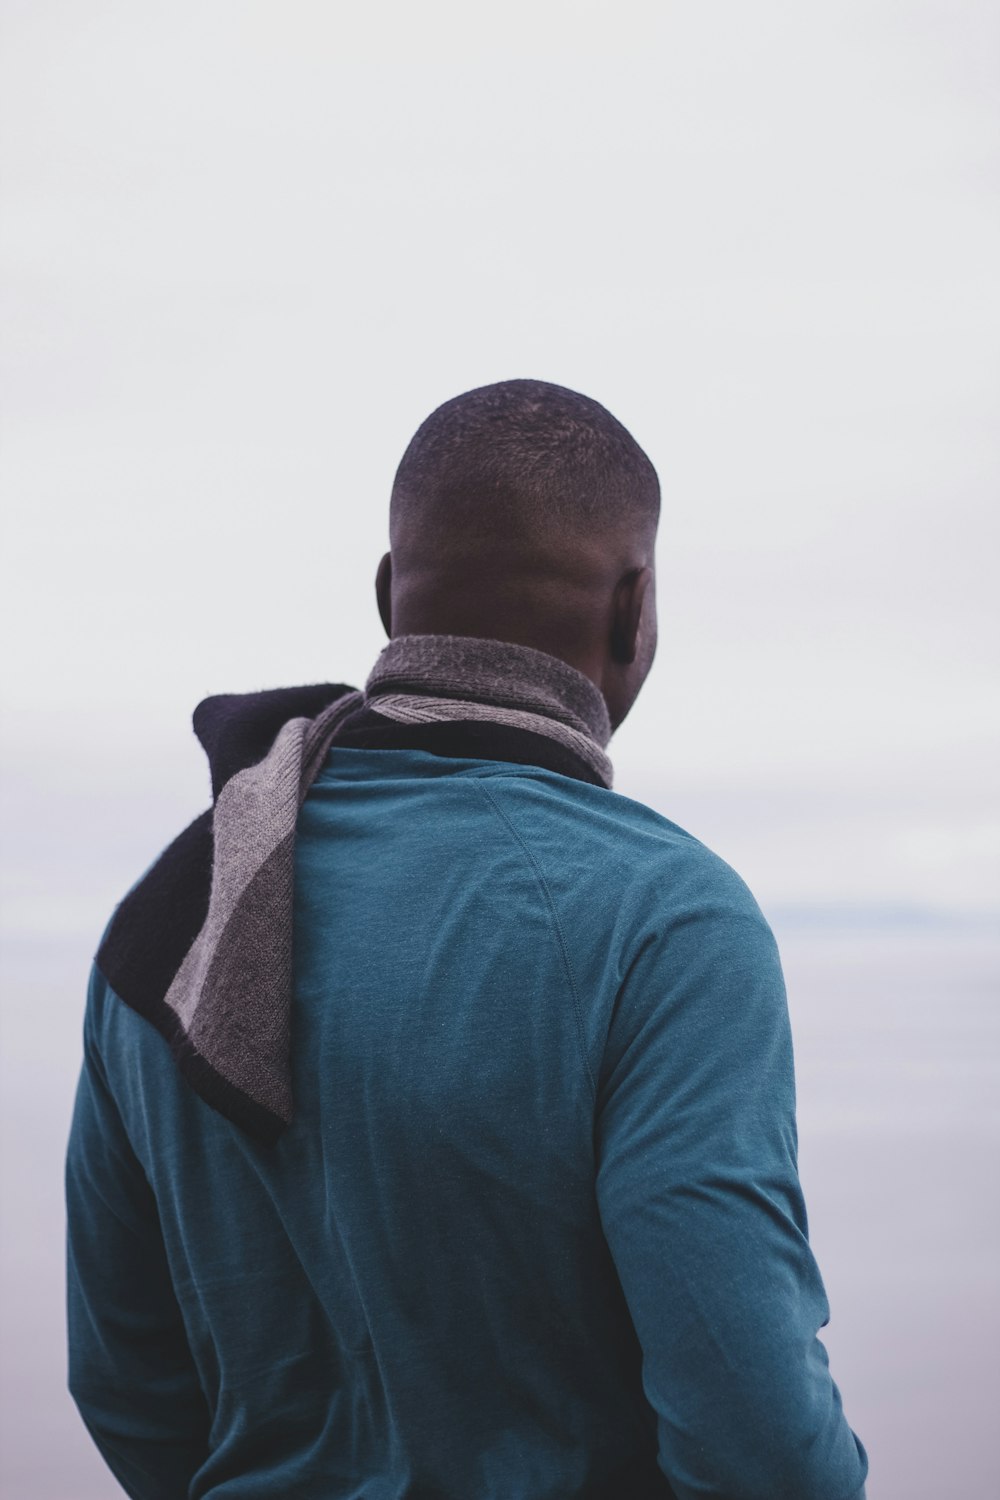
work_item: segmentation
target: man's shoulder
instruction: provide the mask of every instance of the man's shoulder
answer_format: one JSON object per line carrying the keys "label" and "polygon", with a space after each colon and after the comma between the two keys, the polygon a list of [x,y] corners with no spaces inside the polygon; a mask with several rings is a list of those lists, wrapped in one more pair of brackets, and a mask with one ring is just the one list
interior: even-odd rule
{"label": "man's shoulder", "polygon": [[534,768],[510,767],[483,778],[484,789],[495,799],[500,813],[508,818],[514,831],[531,847],[578,870],[585,866],[597,874],[609,894],[639,893],[657,905],[668,898],[672,907],[691,904],[725,909],[734,914],[763,920],[759,906],[743,878],[718,854],[695,835],[648,804],[614,791]]}

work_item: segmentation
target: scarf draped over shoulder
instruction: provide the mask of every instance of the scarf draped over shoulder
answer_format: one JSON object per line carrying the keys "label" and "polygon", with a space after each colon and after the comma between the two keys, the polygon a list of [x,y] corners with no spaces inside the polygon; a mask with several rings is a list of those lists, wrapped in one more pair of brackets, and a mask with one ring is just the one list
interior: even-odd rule
{"label": "scarf draped over shoulder", "polygon": [[208,697],[194,710],[193,727],[210,763],[213,803],[174,840],[116,908],[94,961],[118,998],[155,1026],[168,1042],[181,1075],[204,1101],[264,1145],[276,1141],[294,1118],[291,1079],[292,949],[295,834],[299,809],[332,746],[423,748],[433,752],[539,765],[608,788],[613,774],[605,750],[612,732],[603,695],[587,677],[559,659],[528,647],[481,638],[440,635],[397,636],[385,646],[361,692],[344,684],[326,684]]}

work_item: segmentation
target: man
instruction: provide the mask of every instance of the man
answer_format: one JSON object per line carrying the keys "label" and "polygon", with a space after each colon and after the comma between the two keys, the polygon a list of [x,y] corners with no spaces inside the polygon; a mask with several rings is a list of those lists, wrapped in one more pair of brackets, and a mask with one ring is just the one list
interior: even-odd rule
{"label": "man", "polygon": [[697,841],[654,811],[613,792],[606,746],[649,673],[656,645],[654,543],[660,504],[656,471],[627,431],[597,402],[559,387],[520,379],[468,392],[434,411],[410,443],[396,476],[376,598],[389,639],[361,692],[330,685],[205,700],[194,717],[212,767],[214,806],[180,835],[114,911],[92,969],[85,1023],[85,1054],[67,1160],[70,1391],[119,1482],[134,1497],[314,1497],[318,1500],[701,1500],[842,1500],[863,1495],[867,1456],[847,1424],[817,1331],[829,1318],[797,1176],[792,1049],[781,971],[771,932],[739,876]]}

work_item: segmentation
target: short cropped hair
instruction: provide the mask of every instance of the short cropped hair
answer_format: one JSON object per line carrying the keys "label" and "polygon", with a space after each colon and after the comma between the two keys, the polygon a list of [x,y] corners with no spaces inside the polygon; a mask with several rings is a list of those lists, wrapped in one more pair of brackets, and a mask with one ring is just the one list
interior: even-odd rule
{"label": "short cropped hair", "polygon": [[538,380],[516,379],[476,388],[445,402],[424,421],[407,447],[395,476],[390,509],[390,528],[401,521],[407,527],[460,528],[467,525],[477,531],[534,534],[577,528],[599,529],[625,524],[657,524],[661,492],[653,464],[624,426],[599,402],[572,390]]}

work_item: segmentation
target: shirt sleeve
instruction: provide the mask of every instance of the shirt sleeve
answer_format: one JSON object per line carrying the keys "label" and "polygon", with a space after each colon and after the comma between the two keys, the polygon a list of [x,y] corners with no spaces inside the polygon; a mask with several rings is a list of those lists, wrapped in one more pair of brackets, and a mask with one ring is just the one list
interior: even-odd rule
{"label": "shirt sleeve", "polygon": [[187,1493],[191,1478],[208,1456],[208,1407],[197,1376],[171,1280],[153,1191],[132,1148],[110,1088],[99,1050],[99,1013],[108,989],[96,967],[91,972],[84,1026],[84,1051],[66,1157],[68,1362],[70,1392],[92,1437],[113,1474],[132,1500],[174,1500]]}
{"label": "shirt sleeve", "polygon": [[863,1500],[868,1456],[846,1422],[818,1330],[828,1322],[829,1309],[821,1277],[808,1243],[806,1213],[798,1176],[792,1043],[782,971],[772,933],[747,892],[748,903],[702,903],[641,938],[616,1001],[599,1079],[597,1104],[598,1198],[602,1222],[643,1352],[643,1385],[657,1420],[660,1466],[681,1500]]}

